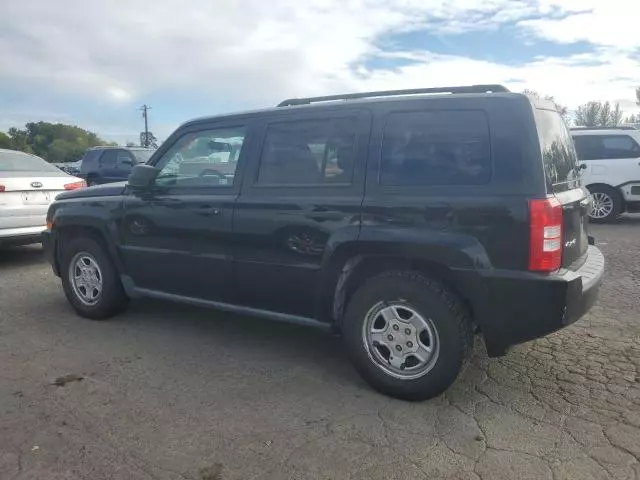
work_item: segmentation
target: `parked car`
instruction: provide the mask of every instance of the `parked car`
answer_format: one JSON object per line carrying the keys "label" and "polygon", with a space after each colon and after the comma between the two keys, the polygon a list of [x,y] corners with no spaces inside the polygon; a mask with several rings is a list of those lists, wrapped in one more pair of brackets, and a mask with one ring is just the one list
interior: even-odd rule
{"label": "parked car", "polygon": [[66,173],[70,174],[75,176],[79,174],[80,170],[80,166],[81,160],[74,162],[68,162],[50,163]]}
{"label": "parked car", "polygon": [[0,149],[0,246],[9,245],[22,245],[41,242],[41,232],[46,228],[46,215],[49,205],[60,192],[77,189],[86,186],[83,180],[69,175],[37,156],[13,150]]}
{"label": "parked car", "polygon": [[613,221],[623,212],[640,212],[640,131],[632,127],[625,127],[605,128],[572,128],[572,134],[579,159],[584,170],[582,174],[587,187],[593,195],[593,204],[590,214],[591,220],[595,222],[608,222]]}
{"label": "parked car", "polygon": [[86,180],[87,184],[90,186],[106,183],[122,181],[127,179],[133,166],[139,163],[144,163],[148,161],[151,155],[156,150],[139,147],[121,147],[101,146],[88,149],[80,162],[78,175]]}
{"label": "parked car", "polygon": [[440,394],[454,381],[471,352],[474,333],[482,333],[490,357],[504,355],[510,346],[545,335],[571,324],[587,312],[596,300],[604,269],[603,255],[587,235],[590,194],[581,184],[575,150],[569,131],[552,103],[512,93],[500,86],[474,86],[356,94],[290,100],[268,110],[193,120],[178,128],[145,165],[135,165],[128,181],[61,195],[48,211],[47,254],[70,302],[80,316],[104,320],[124,310],[130,298],[152,297],[282,320],[328,325],[342,334],[348,354],[363,377],[377,390],[403,399],[424,399]]}

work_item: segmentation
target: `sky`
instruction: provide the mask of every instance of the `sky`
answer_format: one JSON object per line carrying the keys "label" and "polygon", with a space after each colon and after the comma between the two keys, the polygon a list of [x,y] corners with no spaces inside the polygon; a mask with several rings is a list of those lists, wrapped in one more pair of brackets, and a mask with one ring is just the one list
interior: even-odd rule
{"label": "sky", "polygon": [[503,84],[513,91],[533,89],[572,109],[589,100],[617,101],[627,113],[637,113],[634,88],[640,85],[640,1],[626,0],[183,0],[3,0],[0,17],[0,131],[32,121],[64,122],[86,128],[113,142],[136,141],[143,126],[139,106],[149,104],[150,131],[163,140],[181,123],[195,117],[272,106],[285,98],[360,91],[493,83]]}

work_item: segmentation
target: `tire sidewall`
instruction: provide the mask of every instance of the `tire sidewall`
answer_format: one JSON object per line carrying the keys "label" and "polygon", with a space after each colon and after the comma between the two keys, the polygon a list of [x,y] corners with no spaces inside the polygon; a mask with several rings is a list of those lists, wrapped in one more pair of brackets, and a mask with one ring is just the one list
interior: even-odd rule
{"label": "tire sidewall", "polygon": [[[378,277],[369,281],[354,294],[348,306],[343,325],[344,337],[348,352],[357,370],[373,387],[385,394],[408,400],[418,400],[432,397],[441,393],[451,385],[462,369],[467,356],[468,338],[461,338],[461,329],[460,322],[465,320],[452,312],[451,307],[447,302],[447,297],[439,294],[442,290],[425,289],[420,283],[402,278],[382,278]],[[370,309],[380,301],[404,303],[412,307],[425,317],[430,319],[436,328],[440,344],[439,356],[432,369],[420,377],[413,379],[399,379],[388,374],[378,367],[370,357],[362,337],[363,324]]]}
{"label": "tire sidewall", "polygon": [[[126,305],[126,301],[119,278],[110,258],[98,242],[92,238],[82,237],[81,238],[71,239],[68,243],[61,245],[61,273],[63,289],[68,300],[75,310],[82,316],[97,320],[107,318]],[[85,252],[94,258],[100,269],[102,277],[102,292],[96,304],[87,305],[78,298],[70,279],[70,264],[77,253]]]}

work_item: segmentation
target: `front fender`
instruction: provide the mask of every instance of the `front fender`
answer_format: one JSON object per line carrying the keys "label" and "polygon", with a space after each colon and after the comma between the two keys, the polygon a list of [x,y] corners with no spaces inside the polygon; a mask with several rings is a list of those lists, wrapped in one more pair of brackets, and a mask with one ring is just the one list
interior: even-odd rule
{"label": "front fender", "polygon": [[[53,223],[55,233],[67,228],[86,229],[100,234],[119,272],[123,270],[122,260],[119,253],[120,241],[117,224],[122,213],[123,201],[121,197],[101,197],[96,198],[82,198],[72,199],[52,204],[48,217]],[[55,235],[56,240],[59,244],[59,235]]]}

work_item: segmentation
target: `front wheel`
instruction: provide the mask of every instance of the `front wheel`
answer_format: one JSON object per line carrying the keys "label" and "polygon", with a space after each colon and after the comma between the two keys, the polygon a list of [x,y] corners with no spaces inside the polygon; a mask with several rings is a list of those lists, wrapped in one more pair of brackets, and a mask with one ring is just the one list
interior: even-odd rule
{"label": "front wheel", "polygon": [[117,273],[110,258],[99,242],[92,238],[86,237],[72,238],[61,245],[61,274],[63,287],[66,297],[77,313],[84,317],[96,320],[106,319],[124,310],[129,302]]}
{"label": "front wheel", "polygon": [[444,392],[453,382],[463,367],[471,351],[473,336],[470,323],[462,303],[443,285],[417,272],[386,272],[367,281],[353,296],[348,305],[344,321],[344,337],[349,355],[358,371],[371,386],[382,393],[405,400],[421,400],[431,398]]}

